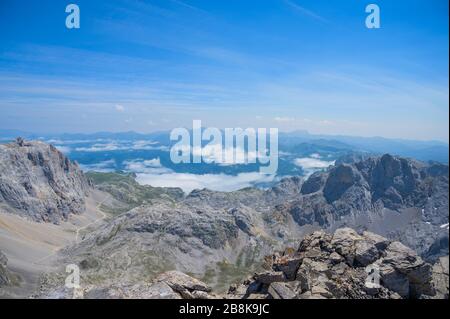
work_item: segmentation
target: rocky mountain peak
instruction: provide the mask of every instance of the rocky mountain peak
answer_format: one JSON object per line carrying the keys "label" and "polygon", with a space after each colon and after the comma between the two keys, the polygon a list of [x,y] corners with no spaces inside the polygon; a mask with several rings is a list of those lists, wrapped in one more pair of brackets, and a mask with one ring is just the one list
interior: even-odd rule
{"label": "rocky mountain peak", "polygon": [[435,197],[439,199],[433,209],[442,215],[442,224],[448,219],[448,196],[444,196],[448,191],[448,165],[434,163],[429,165],[412,160],[386,154],[380,157],[371,157],[358,162],[349,164],[343,163],[333,167],[324,172],[318,172],[310,176],[303,184],[301,188],[301,194],[304,198],[299,201],[303,203],[307,202],[309,206],[321,206],[324,210],[328,204],[332,206],[332,210],[340,215],[348,213],[353,210],[378,210],[385,208],[396,210],[411,207],[426,207],[428,202],[432,201]]}
{"label": "rocky mountain peak", "polygon": [[15,142],[0,145],[0,206],[9,212],[22,215],[36,221],[43,221],[56,223],[67,218],[71,214],[78,214],[84,212],[85,198],[90,187],[90,183],[77,164],[72,162],[62,153],[53,146],[40,142],[31,142],[18,138]]}
{"label": "rocky mountain peak", "polygon": [[338,166],[331,169],[330,171],[323,190],[323,193],[328,203],[332,203],[342,197],[342,196],[348,189],[354,185],[359,185],[364,186],[361,182],[363,179],[359,171],[352,166],[347,164],[342,164]]}

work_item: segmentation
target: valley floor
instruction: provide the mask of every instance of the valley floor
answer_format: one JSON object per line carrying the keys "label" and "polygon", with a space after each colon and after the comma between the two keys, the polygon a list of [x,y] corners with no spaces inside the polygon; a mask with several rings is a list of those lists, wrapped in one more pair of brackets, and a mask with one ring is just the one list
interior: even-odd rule
{"label": "valley floor", "polygon": [[19,216],[7,213],[0,208],[0,250],[8,257],[8,268],[19,277],[20,284],[0,291],[0,298],[17,297],[24,297],[29,295],[38,288],[39,280],[41,274],[56,269],[56,256],[58,251],[79,241],[85,232],[92,226],[98,226],[107,217],[99,208],[104,201],[109,199],[109,195],[103,192],[96,190],[91,192],[86,201],[86,211],[81,215],[71,215],[68,221],[63,222],[59,225],[47,223],[38,223]]}

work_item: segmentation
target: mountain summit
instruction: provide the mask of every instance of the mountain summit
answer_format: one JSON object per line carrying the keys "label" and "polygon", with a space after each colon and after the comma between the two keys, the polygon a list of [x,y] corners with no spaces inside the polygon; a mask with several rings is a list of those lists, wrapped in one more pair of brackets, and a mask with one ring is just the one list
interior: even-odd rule
{"label": "mountain summit", "polygon": [[7,144],[0,144],[0,204],[6,211],[24,216],[34,221],[58,223],[68,218],[69,214],[81,214],[85,208],[85,198],[90,187],[90,183],[77,164],[72,162],[53,146],[40,142],[31,142],[18,138],[15,142]]}

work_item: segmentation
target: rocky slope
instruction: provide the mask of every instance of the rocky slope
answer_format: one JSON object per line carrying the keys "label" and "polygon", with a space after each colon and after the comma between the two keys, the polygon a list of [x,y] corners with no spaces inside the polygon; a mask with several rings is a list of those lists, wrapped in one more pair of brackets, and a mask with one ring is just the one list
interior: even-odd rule
{"label": "rocky slope", "polygon": [[216,210],[206,206],[194,207],[179,203],[177,204],[158,204],[142,206],[121,215],[92,233],[87,235],[79,245],[66,249],[63,253],[63,263],[67,262],[80,264],[86,281],[94,283],[100,281],[106,284],[121,280],[131,283],[139,282],[143,278],[153,278],[158,274],[167,270],[177,270],[193,274],[206,280],[218,288],[224,288],[231,282],[238,280],[247,274],[273,247],[273,241],[264,231],[246,220],[244,211]]}
{"label": "rocky slope", "polygon": [[90,183],[76,163],[72,162],[53,146],[40,142],[28,142],[19,138],[13,143],[0,145],[0,206],[8,212],[22,215],[35,221],[42,221],[56,223],[66,219],[71,214],[78,214],[83,212],[85,207],[85,197],[90,187]]}
{"label": "rocky slope", "polygon": [[280,249],[286,245],[297,245],[299,239],[317,229],[333,230],[343,226],[353,227],[360,231],[370,230],[394,240],[399,240],[431,261],[448,254],[448,243],[444,242],[449,230],[440,226],[448,221],[448,169],[442,165],[429,165],[386,155],[378,158],[370,158],[358,163],[338,165],[325,172],[316,173],[305,181],[297,177],[287,178],[268,190],[250,188],[228,193],[205,190],[197,190],[177,201],[161,199],[151,204],[144,204],[116,217],[109,223],[87,235],[80,244],[64,250],[62,257],[63,263],[77,263],[81,265],[86,282],[108,284],[120,279],[132,283],[137,282],[142,278],[154,278],[158,273],[168,270],[176,270],[193,274],[220,290],[258,268],[263,257],[275,249]]}
{"label": "rocky slope", "polygon": [[[142,281],[138,283],[131,284],[124,282],[118,282],[108,286],[88,285],[77,289],[75,298],[94,299],[204,299],[223,298],[223,296],[217,295],[212,293],[212,288],[203,282],[197,279],[178,271],[169,271],[160,274],[151,281]],[[58,287],[60,288],[45,291],[34,297],[45,299],[65,299],[74,297],[74,291],[65,287]]]}
{"label": "rocky slope", "polygon": [[285,204],[282,209],[288,211],[299,225],[315,224],[326,229],[333,229],[347,225],[360,229],[368,229],[400,241],[424,255],[428,254],[429,260],[434,260],[442,253],[448,253],[448,229],[440,227],[448,222],[448,166],[440,164],[426,164],[389,155],[385,155],[381,157],[372,157],[362,161],[351,164],[341,164],[330,169],[326,172],[319,172],[311,176],[302,186],[301,193],[299,197]]}
{"label": "rocky slope", "polygon": [[[109,285],[82,285],[77,296],[85,298],[128,299],[209,299],[213,298],[242,299],[387,299],[448,298],[449,275],[448,270],[448,257],[442,258],[434,267],[424,261],[413,251],[399,242],[393,242],[381,236],[368,232],[360,234],[349,228],[340,228],[332,234],[321,231],[314,232],[301,241],[298,249],[288,248],[283,251],[266,257],[264,266],[265,270],[258,272],[241,283],[231,286],[226,294],[213,293],[210,286],[199,280],[178,271],[170,271],[161,273],[152,280],[142,280],[134,284],[120,279]],[[63,287],[43,290],[39,298],[67,298],[73,296],[73,291]]]}
{"label": "rocky slope", "polygon": [[181,188],[173,188],[153,187],[149,185],[140,185],[135,179],[136,175],[133,173],[110,173],[88,172],[85,174],[93,183],[95,188],[110,193],[117,201],[112,205],[103,204],[102,209],[113,214],[123,213],[143,204],[150,204],[162,200],[171,201],[173,202],[181,199],[185,196]]}
{"label": "rocky slope", "polygon": [[351,164],[343,164],[313,175],[306,181],[297,177],[287,178],[268,190],[250,188],[228,193],[205,190],[197,190],[177,201],[161,200],[152,204],[142,205],[116,217],[107,224],[85,236],[80,244],[66,249],[60,256],[63,263],[77,263],[82,267],[83,279],[87,284],[98,284],[108,286],[120,280],[131,285],[136,284],[143,278],[150,280],[163,271],[176,270],[191,274],[211,285],[217,291],[223,291],[232,283],[259,269],[264,256],[287,245],[298,245],[300,239],[316,230],[323,229],[330,231],[346,226],[350,226],[360,232],[367,230],[380,234],[393,241],[400,241],[417,252],[432,263],[448,253],[448,229],[440,226],[448,221],[448,170],[446,166],[434,164],[430,165],[386,155]]}
{"label": "rocky slope", "polygon": [[[163,189],[138,185],[129,175],[95,173],[94,179],[97,186],[110,193],[117,203],[122,203],[115,213],[132,208],[83,235],[80,242],[62,250],[58,258],[61,265],[77,264],[81,267],[83,284],[97,287],[132,287],[144,281],[150,282],[166,271],[181,271],[199,278],[219,292],[226,291],[229,285],[261,269],[264,256],[285,246],[296,246],[304,236],[321,229],[331,232],[348,225],[362,234],[365,230],[377,233],[393,241],[398,241],[414,250],[427,261],[441,263],[434,272],[441,275],[445,266],[440,257],[448,255],[448,166],[435,163],[427,164],[411,160],[385,155],[381,157],[369,157],[357,162],[348,161],[313,175],[306,180],[298,177],[286,178],[270,189],[248,188],[233,192],[216,192],[208,190],[196,190],[185,196],[177,189]],[[72,163],[55,148],[40,142],[28,142],[18,139],[15,143],[0,145],[0,207],[6,210],[39,221],[60,222],[72,214],[84,212],[84,199],[92,184],[75,163]],[[405,250],[392,244],[388,250],[378,251],[376,262],[393,249]],[[418,297],[416,292],[406,294],[406,284],[404,279],[402,293],[386,287],[404,297]],[[346,263],[353,269],[350,275],[362,274],[360,264]],[[51,282],[59,279],[65,273],[54,273],[45,278]],[[360,242],[367,242],[362,235],[352,234]],[[300,295],[309,291],[297,290],[295,294]],[[385,290],[381,297],[391,296]],[[380,270],[388,267],[381,262]]]}
{"label": "rocky slope", "polygon": [[[276,187],[267,191],[252,188],[230,193],[213,192],[208,190],[195,191],[185,198],[176,202],[160,198],[156,203],[142,205],[114,218],[111,222],[86,235],[80,244],[65,249],[62,254],[62,262],[81,264],[87,282],[112,282],[124,278],[131,283],[139,281],[142,277],[151,278],[166,270],[177,270],[193,274],[205,280],[217,289],[225,290],[230,283],[240,279],[253,270],[257,270],[263,257],[290,239],[294,240],[306,232],[296,226],[292,219],[282,220],[278,212],[273,213],[271,204],[283,202],[289,197],[299,193],[300,178],[285,179]],[[286,238],[281,241],[277,239],[280,234]],[[282,227],[284,234],[278,233]]]}

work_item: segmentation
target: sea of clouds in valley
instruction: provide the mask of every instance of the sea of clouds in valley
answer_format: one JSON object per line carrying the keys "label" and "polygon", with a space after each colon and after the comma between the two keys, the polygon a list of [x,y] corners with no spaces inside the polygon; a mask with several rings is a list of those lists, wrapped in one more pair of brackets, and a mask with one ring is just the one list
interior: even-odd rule
{"label": "sea of clouds in valley", "polygon": [[[283,176],[294,175],[309,175],[318,170],[323,169],[335,162],[321,159],[321,154],[314,153],[307,157],[298,157],[288,152],[280,151],[280,171],[278,175],[270,175],[260,174],[256,165],[252,167],[242,164],[233,164],[231,160],[225,156],[225,161],[219,162],[221,145],[210,145],[203,149],[193,148],[193,154],[203,154],[205,160],[201,169],[185,165],[181,167],[171,163],[168,159],[170,148],[156,141],[146,141],[142,140],[132,141],[110,140],[96,139],[98,140],[50,140],[58,149],[73,159],[77,160],[83,170],[88,171],[110,172],[119,171],[136,173],[136,179],[139,183],[159,187],[180,187],[187,193],[193,190],[206,188],[219,191],[231,191],[252,186],[265,186],[269,185]],[[254,160],[259,154],[253,153],[245,154],[244,150],[236,148],[237,156],[249,160]],[[230,154],[228,151],[223,154]]]}

